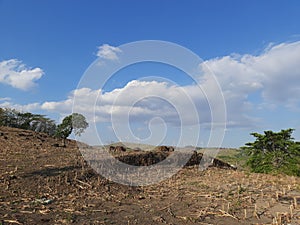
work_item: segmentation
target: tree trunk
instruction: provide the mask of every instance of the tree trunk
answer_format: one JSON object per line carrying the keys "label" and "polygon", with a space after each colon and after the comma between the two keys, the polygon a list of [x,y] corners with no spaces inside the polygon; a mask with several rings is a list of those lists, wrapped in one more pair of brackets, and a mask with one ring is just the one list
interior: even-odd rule
{"label": "tree trunk", "polygon": [[63,138],[63,146],[61,147],[66,147],[66,138]]}

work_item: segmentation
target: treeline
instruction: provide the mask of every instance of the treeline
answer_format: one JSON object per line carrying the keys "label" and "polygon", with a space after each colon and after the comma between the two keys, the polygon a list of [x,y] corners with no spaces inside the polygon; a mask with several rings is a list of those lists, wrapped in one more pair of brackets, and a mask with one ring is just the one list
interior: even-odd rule
{"label": "treeline", "polygon": [[23,129],[30,130],[37,132],[41,132],[46,133],[52,136],[54,136],[56,132],[57,127],[55,121],[49,118],[44,115],[39,114],[35,114],[28,112],[21,112],[15,109],[7,108],[0,108],[0,126],[4,126]]}
{"label": "treeline", "polygon": [[30,130],[37,132],[42,132],[48,134],[52,136],[58,137],[63,139],[63,146],[65,146],[65,141],[74,130],[75,135],[80,136],[85,130],[89,125],[85,117],[81,114],[77,113],[73,113],[69,115],[64,118],[61,124],[56,125],[55,121],[49,118],[44,115],[39,114],[35,114],[28,112],[21,112],[15,109],[5,108],[0,108],[0,126],[4,126],[23,129]]}

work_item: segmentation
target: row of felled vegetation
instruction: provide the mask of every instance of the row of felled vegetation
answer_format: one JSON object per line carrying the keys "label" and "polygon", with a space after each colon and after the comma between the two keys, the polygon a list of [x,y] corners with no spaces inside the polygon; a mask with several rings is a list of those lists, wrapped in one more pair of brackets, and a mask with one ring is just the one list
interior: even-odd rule
{"label": "row of felled vegetation", "polygon": [[74,113],[67,116],[63,119],[61,124],[56,125],[55,121],[49,118],[44,115],[39,114],[35,114],[28,112],[21,112],[15,109],[5,108],[0,108],[0,126],[4,126],[23,129],[27,130],[31,130],[37,132],[42,132],[55,137],[63,138],[65,147],[65,141],[68,136],[74,131],[76,135],[80,135],[88,127],[88,123],[86,122],[86,118],[82,115],[78,113]]}
{"label": "row of felled vegetation", "polygon": [[[245,160],[246,164],[252,172],[265,173],[282,173],[296,176],[300,176],[300,142],[294,141],[292,134],[295,129],[291,129],[282,130],[278,132],[266,131],[262,134],[256,133],[250,133],[254,137],[256,141],[247,143],[239,149],[239,153],[235,155],[235,160]],[[30,130],[46,133],[52,136],[63,138],[65,147],[65,139],[74,131],[75,135],[81,135],[88,126],[86,119],[82,114],[74,113],[64,118],[61,124],[56,125],[55,121],[43,115],[26,112],[21,112],[14,109],[5,108],[5,109],[0,108],[0,126],[5,126]],[[224,160],[227,156],[223,156]]]}

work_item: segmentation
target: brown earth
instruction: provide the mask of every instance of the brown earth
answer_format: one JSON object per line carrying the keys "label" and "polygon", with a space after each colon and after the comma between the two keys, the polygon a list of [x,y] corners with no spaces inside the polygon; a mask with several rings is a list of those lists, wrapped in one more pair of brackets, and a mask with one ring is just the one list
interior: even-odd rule
{"label": "brown earth", "polygon": [[285,224],[300,225],[300,178],[281,175],[252,174],[247,172],[216,168],[200,171],[197,166],[188,166],[169,179],[155,185],[140,187],[134,187],[122,185],[112,182],[96,174],[84,161],[77,146],[75,141],[68,140],[66,148],[60,147],[61,141],[40,133],[10,128],[0,127],[0,224],[161,224],[226,224],[230,225],[247,224]]}

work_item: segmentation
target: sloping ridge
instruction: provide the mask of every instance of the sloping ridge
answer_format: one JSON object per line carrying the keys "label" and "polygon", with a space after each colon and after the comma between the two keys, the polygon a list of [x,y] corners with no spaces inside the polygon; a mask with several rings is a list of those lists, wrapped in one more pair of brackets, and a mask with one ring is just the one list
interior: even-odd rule
{"label": "sloping ridge", "polygon": [[[37,165],[43,162],[46,158],[41,158],[41,156],[49,157],[49,162],[56,162],[54,163],[65,161],[66,158],[70,158],[74,155],[73,163],[78,164],[78,162],[74,162],[75,159],[81,162],[83,160],[78,148],[76,141],[67,139],[66,144],[67,148],[60,147],[62,144],[62,140],[57,138],[52,137],[44,133],[40,133],[28,130],[6,127],[0,127],[0,153],[4,155],[10,154],[13,158],[14,153],[22,152],[22,153],[26,152],[30,155],[35,155],[36,157],[35,163]],[[166,159],[171,160],[170,163],[174,163],[174,160],[179,160],[186,157],[184,151],[178,155],[176,159],[172,158],[173,151],[165,151],[160,149],[172,148],[170,147],[160,146],[151,151],[127,151],[119,155],[114,156],[119,160],[130,165],[139,166],[147,166],[159,163]],[[190,166],[199,165],[204,154],[194,151],[185,166]],[[218,159],[210,159],[209,166],[230,169],[236,169],[233,166]],[[81,143],[81,146],[85,144]],[[39,158],[41,162],[39,163]]]}

